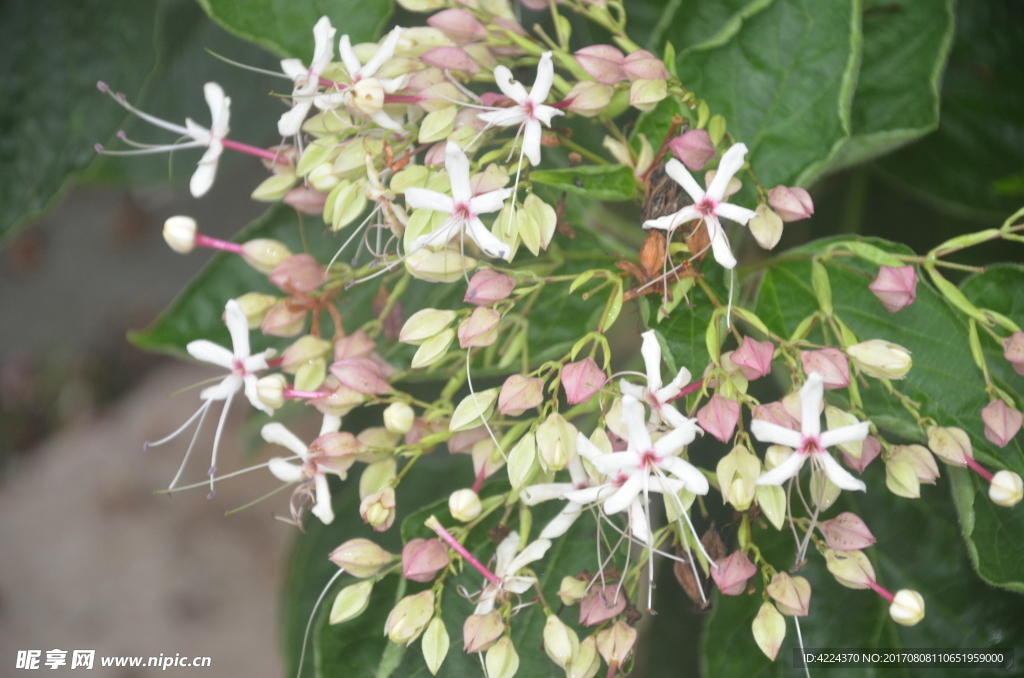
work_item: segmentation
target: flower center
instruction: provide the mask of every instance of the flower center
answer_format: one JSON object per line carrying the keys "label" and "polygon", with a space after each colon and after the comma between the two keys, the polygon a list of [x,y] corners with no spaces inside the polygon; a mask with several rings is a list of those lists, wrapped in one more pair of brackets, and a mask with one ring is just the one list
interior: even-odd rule
{"label": "flower center", "polygon": [[468,221],[474,217],[473,213],[471,211],[468,203],[456,203],[453,208],[452,215],[456,220],[463,221]]}
{"label": "flower center", "polygon": [[703,216],[713,216],[718,205],[718,201],[705,197],[694,206]]}
{"label": "flower center", "polygon": [[520,105],[523,111],[530,120],[535,120],[535,103],[531,99],[527,98]]}
{"label": "flower center", "polygon": [[821,452],[822,450],[819,436],[803,436],[800,448],[799,448],[798,452],[804,454],[815,454]]}
{"label": "flower center", "polygon": [[655,453],[653,449],[651,449],[640,454],[641,466],[645,468],[649,468],[656,464],[656,463],[662,459]]}
{"label": "flower center", "polygon": [[244,361],[240,359],[234,359],[232,367],[232,373],[240,376],[244,376],[248,373],[245,368]]}

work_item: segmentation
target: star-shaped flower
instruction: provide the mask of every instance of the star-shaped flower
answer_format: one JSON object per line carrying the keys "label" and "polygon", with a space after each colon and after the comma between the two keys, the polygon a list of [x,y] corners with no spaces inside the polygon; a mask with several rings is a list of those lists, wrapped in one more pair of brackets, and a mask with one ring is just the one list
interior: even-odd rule
{"label": "star-shaped flower", "polygon": [[521,125],[523,137],[522,151],[534,166],[539,165],[541,158],[541,123],[550,128],[553,115],[564,115],[563,111],[544,104],[553,83],[554,70],[550,51],[542,54],[538,67],[536,80],[529,93],[521,83],[515,81],[510,70],[504,66],[498,66],[493,70],[496,83],[503,93],[515,102],[515,106],[478,114],[478,118],[491,125],[502,127]]}
{"label": "star-shaped flower", "polygon": [[642,387],[629,383],[624,379],[619,382],[621,392],[647,404],[652,409],[650,421],[657,426],[663,421],[676,428],[686,428],[687,420],[670,402],[676,398],[691,379],[691,373],[683,366],[669,384],[662,385],[661,365],[662,359],[661,347],[653,330],[649,330],[641,334],[643,341],[641,351],[645,362],[647,378],[647,385]]}
{"label": "star-shaped flower", "polygon": [[286,59],[281,61],[282,71],[294,81],[291,110],[282,115],[278,122],[279,133],[283,136],[293,136],[299,132],[302,124],[311,107],[320,86],[320,77],[333,58],[333,42],[336,31],[327,16],[319,18],[313,29],[315,46],[313,58],[307,70],[299,59]]}
{"label": "star-shaped flower", "polygon": [[450,140],[446,146],[445,164],[451,184],[451,196],[428,189],[418,188],[408,188],[405,193],[407,206],[417,209],[428,209],[446,213],[450,216],[438,229],[415,239],[411,245],[410,254],[423,248],[443,246],[460,233],[464,233],[477,244],[484,253],[492,257],[506,259],[511,255],[511,248],[489,232],[477,215],[500,211],[512,190],[503,188],[473,196],[469,176],[469,159],[458,145]]}
{"label": "star-shaped flower", "polygon": [[485,584],[478,601],[474,614],[481,615],[489,613],[494,608],[495,602],[500,593],[507,592],[518,594],[525,593],[537,580],[532,576],[520,576],[516,574],[528,565],[542,558],[551,545],[548,539],[538,539],[519,552],[520,535],[514,530],[497,546],[494,573],[501,583],[497,585],[489,581]]}
{"label": "star-shaped flower", "polygon": [[[279,457],[271,458],[268,462],[268,468],[275,477],[286,483],[292,483],[313,480],[315,501],[311,512],[325,524],[330,524],[334,519],[331,501],[331,496],[326,474],[333,473],[344,479],[347,467],[340,466],[327,455],[324,447],[315,443],[308,446],[281,424],[275,422],[265,425],[261,430],[261,435],[266,441],[286,448],[298,456],[301,462],[296,464]],[[341,418],[325,414],[320,433],[321,437],[339,431]]]}
{"label": "star-shaped flower", "polygon": [[798,432],[760,419],[753,419],[751,426],[752,434],[760,441],[794,448],[795,452],[773,469],[760,476],[756,482],[760,485],[781,485],[787,480],[797,476],[805,461],[810,457],[813,464],[820,465],[830,480],[841,489],[866,491],[866,485],[842,468],[826,449],[831,446],[864,440],[870,432],[870,422],[863,422],[821,432],[820,415],[823,396],[823,378],[818,372],[811,372],[800,391],[802,430]]}
{"label": "star-shaped flower", "polygon": [[730,181],[743,165],[747,147],[741,143],[733,145],[723,156],[717,171],[706,192],[701,187],[681,162],[672,158],[666,165],[666,172],[693,198],[694,204],[685,207],[673,214],[644,222],[644,229],[656,228],[672,232],[682,224],[694,220],[703,219],[708,232],[714,257],[719,264],[728,269],[734,268],[737,262],[731,251],[728,240],[720,221],[722,217],[744,224],[757,215],[755,211],[728,203],[723,202],[725,191]]}
{"label": "star-shaped flower", "polygon": [[392,94],[405,86],[408,78],[404,75],[398,78],[388,79],[374,77],[383,64],[392,58],[401,36],[402,28],[396,26],[387,37],[374,54],[365,64],[361,64],[353,49],[348,35],[343,35],[340,40],[339,49],[341,59],[350,77],[351,84],[340,91],[317,96],[314,101],[314,105],[321,110],[330,110],[342,105],[353,109],[368,116],[381,127],[399,132],[403,131],[403,127],[383,110],[386,94]]}

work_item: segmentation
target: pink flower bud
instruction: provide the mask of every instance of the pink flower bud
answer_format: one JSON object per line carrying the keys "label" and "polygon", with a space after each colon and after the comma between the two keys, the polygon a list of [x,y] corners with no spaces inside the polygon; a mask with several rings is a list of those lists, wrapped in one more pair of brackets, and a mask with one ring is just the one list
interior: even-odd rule
{"label": "pink flower bud", "polygon": [[787,616],[804,616],[808,615],[811,592],[811,586],[805,578],[798,576],[794,577],[785,572],[779,572],[773,577],[766,590],[770,597],[775,600],[778,611]]}
{"label": "pink flower bud", "polygon": [[881,449],[881,445],[877,438],[873,436],[868,436],[862,442],[861,457],[858,459],[841,450],[844,463],[850,468],[856,471],[861,474],[866,468],[880,453]]}
{"label": "pink flower bud", "polygon": [[426,20],[429,25],[441,31],[457,42],[470,42],[487,36],[486,28],[469,11],[462,9],[446,9],[431,16]]}
{"label": "pink flower bud", "polygon": [[499,611],[494,610],[484,615],[473,614],[467,617],[463,625],[464,648],[465,653],[475,653],[484,651],[491,647],[504,632],[505,626]]}
{"label": "pink flower bud", "polygon": [[473,446],[479,441],[489,437],[488,429],[482,425],[464,431],[460,431],[450,436],[447,442],[449,453],[453,454],[470,452]]}
{"label": "pink flower bud", "polygon": [[773,188],[769,193],[769,204],[781,218],[785,222],[792,222],[810,217],[814,212],[813,202],[809,194],[805,189],[798,187],[788,187],[780,185]]}
{"label": "pink flower bud", "polygon": [[928,446],[933,453],[947,463],[956,466],[966,466],[968,458],[973,459],[973,449],[969,438],[965,431],[956,427],[941,427],[933,426],[927,430]]}
{"label": "pink flower bud", "polygon": [[366,395],[383,395],[391,392],[391,387],[386,380],[382,379],[378,365],[369,359],[363,358],[351,358],[335,362],[330,366],[330,371],[338,380],[341,384],[359,393]]}
{"label": "pink flower bud", "polygon": [[622,620],[618,620],[609,628],[605,629],[597,634],[597,643],[598,651],[610,667],[621,666],[632,650],[637,637],[637,631]]}
{"label": "pink flower bud", "polygon": [[752,413],[752,418],[765,421],[795,430],[800,430],[800,421],[792,416],[787,410],[782,402],[777,401],[755,406]]}
{"label": "pink flower bud", "polygon": [[409,541],[402,550],[402,560],[403,576],[407,579],[422,583],[431,581],[437,573],[449,565],[449,558],[446,546],[439,539],[426,539],[418,538]]}
{"label": "pink flower bud", "polygon": [[340,384],[334,375],[328,375],[319,392],[326,394],[309,402],[316,409],[322,413],[337,416],[344,416],[355,407],[365,402],[366,396]]}
{"label": "pink flower bud", "polygon": [[615,90],[609,85],[584,80],[576,83],[564,98],[568,103],[567,109],[585,117],[591,117],[595,116],[605,109],[610,103]]}
{"label": "pink flower bud", "polygon": [[715,561],[715,565],[711,567],[711,575],[716,584],[724,595],[740,595],[745,591],[747,582],[757,571],[756,566],[738,549],[727,557]]}
{"label": "pink flower bud", "polygon": [[[495,163],[490,163],[483,172],[476,173],[470,177],[470,185],[473,197],[475,196],[497,190],[506,186],[510,180],[507,170]],[[501,275],[496,272],[492,271],[495,275]]]}
{"label": "pink flower bud", "polygon": [[1024,332],[1016,332],[1003,341],[1004,357],[1012,366],[1019,375],[1024,376]]}
{"label": "pink flower bud", "polygon": [[567,400],[570,405],[581,403],[588,400],[603,387],[607,380],[607,374],[601,370],[592,358],[588,357],[583,360],[568,364],[562,368],[562,381]]}
{"label": "pink flower bud", "polygon": [[599,44],[586,47],[577,51],[574,55],[577,62],[584,71],[600,83],[610,85],[628,78],[622,67],[624,56],[620,50],[610,45]]}
{"label": "pink flower bud", "polygon": [[499,394],[498,409],[501,414],[515,416],[540,405],[543,401],[543,393],[544,381],[540,378],[531,378],[518,374],[514,374],[507,378],[503,385]]}
{"label": "pink flower bud", "polygon": [[622,69],[631,81],[640,80],[660,80],[667,79],[670,75],[663,61],[659,59],[646,50],[637,50],[626,56],[622,62]]}
{"label": "pink flower bud", "polygon": [[911,265],[899,267],[891,267],[882,265],[876,278],[869,287],[888,312],[895,313],[913,303],[916,298],[916,287],[918,280],[915,267]]}
{"label": "pink flower bud", "polygon": [[338,473],[344,473],[354,464],[356,456],[364,451],[364,445],[355,436],[348,432],[331,432],[323,435],[314,440],[309,449],[310,456],[316,459],[317,464]]}
{"label": "pink flower bud", "polygon": [[698,411],[697,418],[701,428],[723,442],[727,442],[732,438],[740,413],[740,406],[738,402],[726,398],[716,393],[705,406]]}
{"label": "pink flower bud", "polygon": [[775,348],[771,341],[755,341],[748,336],[744,338],[738,349],[732,352],[731,357],[732,362],[740,367],[747,380],[751,381],[767,375],[771,372],[771,363]]}
{"label": "pink flower bud", "polygon": [[261,324],[262,333],[269,336],[290,337],[300,334],[305,324],[306,310],[293,310],[289,299],[278,301],[266,314]]}
{"label": "pink flower bud", "polygon": [[921,445],[899,445],[893,447],[891,451],[890,462],[906,462],[913,471],[916,478],[921,482],[934,485],[940,474],[937,464],[931,452],[925,447]]}
{"label": "pink flower bud", "polygon": [[488,107],[502,107],[514,105],[514,101],[508,97],[498,92],[486,92],[481,95],[481,102]]}
{"label": "pink flower bud", "polygon": [[469,281],[464,301],[480,306],[486,306],[509,297],[516,284],[516,279],[500,273],[492,269],[482,269],[475,273]]}
{"label": "pink flower bud", "polygon": [[288,293],[307,293],[317,289],[325,280],[325,271],[312,255],[303,253],[289,256],[276,265],[268,276],[270,281],[282,290]]}
{"label": "pink flower bud", "polygon": [[1020,431],[1022,424],[1022,413],[1014,408],[1009,406],[1002,399],[995,399],[981,410],[982,419],[985,425],[985,436],[987,440],[1001,448],[1006,446],[1016,435]]}
{"label": "pink flower bud", "polygon": [[454,46],[440,46],[431,49],[419,57],[420,61],[426,64],[454,71],[458,71],[476,74],[480,69],[478,64],[461,48]]}
{"label": "pink flower bud", "polygon": [[825,537],[828,547],[838,551],[862,550],[875,543],[876,539],[861,518],[851,512],[844,512],[832,519],[821,523],[819,527]]}
{"label": "pink flower bud", "polygon": [[580,604],[580,624],[587,626],[593,626],[616,616],[625,610],[628,600],[624,589],[615,585],[607,585],[602,587],[594,586]]}
{"label": "pink flower bud", "polygon": [[293,189],[288,192],[283,199],[284,203],[292,207],[302,213],[317,216],[322,214],[328,194],[308,187],[304,187],[300,186]]}
{"label": "pink flower bud", "polygon": [[366,578],[372,576],[385,566],[394,561],[394,556],[369,540],[362,538],[358,538],[347,541],[330,553],[329,559],[335,564],[354,576],[361,578]]}
{"label": "pink flower bud", "polygon": [[424,164],[427,166],[435,166],[439,167],[444,165],[446,154],[446,141],[442,141],[435,144],[429,148],[424,158]]}
{"label": "pink flower bud", "polygon": [[715,157],[717,152],[708,132],[702,129],[688,131],[669,142],[669,147],[674,155],[691,171],[702,171],[709,160]]}
{"label": "pink flower bud", "polygon": [[478,306],[469,317],[463,320],[458,327],[457,334],[461,348],[491,346],[497,339],[497,330],[501,317],[499,313],[484,306]]}
{"label": "pink flower bud", "polygon": [[334,346],[334,357],[335,361],[340,361],[353,358],[367,358],[377,345],[364,330],[360,329],[351,335],[337,339]]}
{"label": "pink flower bud", "polygon": [[801,360],[805,374],[816,372],[822,376],[824,389],[833,390],[848,387],[850,382],[848,361],[843,352],[833,348],[827,348],[815,351],[805,351],[801,353]]}

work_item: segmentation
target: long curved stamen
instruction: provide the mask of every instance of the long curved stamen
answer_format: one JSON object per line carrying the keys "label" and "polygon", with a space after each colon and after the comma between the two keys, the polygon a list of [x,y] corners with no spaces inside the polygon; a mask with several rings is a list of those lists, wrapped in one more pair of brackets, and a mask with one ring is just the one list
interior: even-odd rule
{"label": "long curved stamen", "polygon": [[199,409],[202,413],[201,417],[189,446],[176,474],[169,485],[168,490],[173,489],[181,476],[197,440],[200,431],[212,404],[213,400],[207,400],[205,404]]}
{"label": "long curved stamen", "polygon": [[214,481],[214,475],[216,472],[216,466],[219,442],[234,395],[233,391],[226,399],[214,438],[210,471],[210,494],[207,498],[211,498],[215,494]]}
{"label": "long curved stamen", "polygon": [[[710,567],[714,565],[714,561],[704,548],[688,515],[689,510],[685,508],[676,493],[671,491],[667,493],[671,495],[676,506],[676,511],[678,516],[685,518],[686,524],[694,538],[694,541],[707,561]],[[677,518],[682,534],[682,540],[688,556],[688,560],[695,580],[699,582],[701,578],[698,573],[692,551],[683,526],[679,518]],[[663,483],[663,487],[667,487],[666,478],[659,468],[655,466],[655,471],[659,476]],[[703,587],[699,587],[703,604],[707,602]]]}
{"label": "long curved stamen", "polygon": [[300,659],[296,675],[297,678],[301,678],[308,637],[315,614],[327,592],[341,574],[345,572],[344,568],[340,570],[332,576],[321,592],[310,614],[304,634]]}
{"label": "long curved stamen", "polygon": [[470,390],[471,395],[474,399],[474,404],[477,410],[477,416],[479,416],[488,433],[505,460],[507,461],[508,457],[483,415],[484,414],[475,398],[475,391],[472,382],[470,372],[471,353],[472,349],[468,348],[466,352],[466,364],[467,384]]}
{"label": "long curved stamen", "polygon": [[185,127],[174,124],[156,117],[144,112],[130,104],[122,93],[114,93],[105,82],[99,81],[96,86],[100,91],[108,94],[121,106],[138,117],[156,126],[176,133],[183,136],[192,137],[191,133]]}

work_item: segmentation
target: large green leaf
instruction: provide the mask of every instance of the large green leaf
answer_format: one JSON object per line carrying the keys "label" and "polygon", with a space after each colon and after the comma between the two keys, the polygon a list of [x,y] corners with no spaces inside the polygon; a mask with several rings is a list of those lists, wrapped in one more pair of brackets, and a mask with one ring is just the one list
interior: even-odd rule
{"label": "large green leaf", "polygon": [[660,40],[666,40],[672,43],[677,52],[706,43],[715,43],[734,35],[743,21],[768,7],[775,0],[706,0],[694,3],[684,3],[677,0],[667,2],[650,39],[649,46],[660,45]]}
{"label": "large green leaf", "polygon": [[375,40],[393,8],[392,0],[310,0],[303,2],[292,0],[199,0],[200,4],[212,18],[228,30],[242,38],[261,45],[282,57],[299,57],[307,61],[313,56],[313,46],[312,27],[321,16],[328,16],[341,33],[348,34],[353,44]]}
{"label": "large green leaf", "polygon": [[637,183],[630,168],[622,165],[587,165],[574,168],[533,171],[530,175],[530,180],[535,183],[547,185],[559,190],[580,195],[593,200],[616,201],[630,200],[637,196]]}
{"label": "large green leaf", "polygon": [[678,59],[678,75],[683,84],[709,103],[710,109],[725,116],[730,134],[750,147],[749,160],[760,181],[769,187],[776,184],[807,185],[824,170],[850,134],[850,112],[861,54],[861,3],[857,0],[778,0],[741,21],[731,22],[711,40],[682,51]]}
{"label": "large green leaf", "polygon": [[86,168],[96,157],[94,143],[108,139],[125,112],[96,91],[97,80],[120,83],[126,91],[138,91],[156,62],[153,36],[157,4],[154,0],[86,0],[60,3],[37,0],[13,0],[0,5],[0,93],[3,103],[0,107],[0,241],[10,235],[18,225],[42,212],[64,185],[68,175]]}

